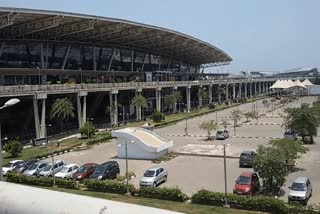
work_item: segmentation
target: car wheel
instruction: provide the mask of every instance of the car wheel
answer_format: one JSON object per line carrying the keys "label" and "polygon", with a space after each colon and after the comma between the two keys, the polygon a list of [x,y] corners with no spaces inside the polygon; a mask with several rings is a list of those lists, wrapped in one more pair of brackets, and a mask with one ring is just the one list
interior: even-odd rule
{"label": "car wheel", "polygon": [[164,177],[164,182],[167,182],[167,176]]}
{"label": "car wheel", "polygon": [[153,187],[157,187],[157,183],[155,181],[152,186]]}

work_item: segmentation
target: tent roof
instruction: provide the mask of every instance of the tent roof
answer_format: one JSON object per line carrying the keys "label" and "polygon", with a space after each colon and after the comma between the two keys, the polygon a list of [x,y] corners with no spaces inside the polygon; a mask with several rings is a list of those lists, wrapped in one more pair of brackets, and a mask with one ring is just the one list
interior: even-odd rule
{"label": "tent roof", "polygon": [[314,85],[307,79],[306,79],[301,83],[305,86],[307,86]]}

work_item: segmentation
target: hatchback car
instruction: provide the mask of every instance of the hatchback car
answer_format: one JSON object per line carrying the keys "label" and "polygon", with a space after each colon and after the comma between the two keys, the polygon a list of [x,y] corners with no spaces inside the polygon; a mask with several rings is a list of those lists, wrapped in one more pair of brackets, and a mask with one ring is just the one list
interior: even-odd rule
{"label": "hatchback car", "polygon": [[155,187],[159,185],[160,183],[165,182],[167,181],[168,175],[168,171],[161,167],[152,167],[154,168],[149,168],[149,169],[145,171],[144,175],[140,180],[140,187]]}
{"label": "hatchback car", "polygon": [[55,177],[62,178],[72,178],[75,173],[76,173],[79,168],[80,167],[76,164],[67,164],[69,165],[65,165],[59,172],[55,174]]}
{"label": "hatchback car", "polygon": [[23,161],[21,160],[15,160],[11,161],[6,165],[2,168],[3,175],[5,176],[8,172],[12,172],[15,168],[23,164]]}
{"label": "hatchback car", "polygon": [[293,130],[289,129],[285,130],[283,138],[286,139],[292,139],[296,140],[297,138],[297,136]]}
{"label": "hatchback car", "polygon": [[53,172],[55,174],[61,170],[65,165],[64,161],[60,160],[58,160],[54,162],[54,167],[52,167],[52,163],[48,164],[39,174],[41,176],[43,176],[48,177],[53,176]]}
{"label": "hatchback car", "polygon": [[117,178],[120,173],[120,169],[118,163],[115,161],[110,161],[105,163],[104,163],[96,167],[95,171],[94,171],[90,177],[90,179],[104,180],[105,179],[112,179]]}
{"label": "hatchback car", "polygon": [[309,178],[305,177],[297,177],[294,181],[291,186],[289,186],[290,191],[288,195],[288,202],[296,202],[301,203],[305,205],[307,205],[308,200],[309,200],[312,195],[312,187]]}
{"label": "hatchback car", "polygon": [[83,165],[82,165],[73,176],[73,178],[80,181],[90,177],[90,176],[95,170],[98,165],[94,163],[87,163]]}
{"label": "hatchback car", "polygon": [[47,162],[43,162],[39,161],[41,162],[37,162],[33,164],[27,169],[23,172],[23,175],[30,176],[39,176],[39,174],[48,164]]}
{"label": "hatchback car", "polygon": [[257,154],[253,151],[243,151],[240,156],[239,163],[239,167],[252,167],[253,163],[253,160],[256,155]]}
{"label": "hatchback car", "polygon": [[216,135],[216,139],[220,140],[224,140],[228,138],[229,138],[229,132],[228,131],[223,129],[219,129],[218,131],[217,129]]}
{"label": "hatchback car", "polygon": [[22,173],[27,169],[33,164],[37,162],[39,160],[35,159],[30,160],[26,161],[25,161],[14,169],[15,172]]}
{"label": "hatchback car", "polygon": [[234,194],[245,195],[253,195],[258,192],[259,192],[260,188],[260,184],[259,179],[257,173],[253,172],[243,172],[238,178],[235,183],[234,189],[233,192]]}

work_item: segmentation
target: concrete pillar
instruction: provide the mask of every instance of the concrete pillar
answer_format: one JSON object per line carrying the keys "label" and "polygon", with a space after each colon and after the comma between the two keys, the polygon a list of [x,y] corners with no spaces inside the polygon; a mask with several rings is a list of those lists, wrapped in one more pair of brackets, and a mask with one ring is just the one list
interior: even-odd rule
{"label": "concrete pillar", "polygon": [[191,86],[187,86],[186,89],[187,103],[187,112],[190,112],[191,108]]}
{"label": "concrete pillar", "polygon": [[212,87],[213,89],[212,85],[209,85],[208,89],[209,103],[210,105],[212,102]]}
{"label": "concrete pillar", "polygon": [[110,118],[111,128],[114,124],[114,118],[113,113],[115,113],[111,110],[113,105],[113,95],[111,92],[109,95],[109,104],[110,110],[109,115],[110,113]]}
{"label": "concrete pillar", "polygon": [[[142,116],[141,111],[142,113],[142,107],[140,106],[135,106],[136,110],[136,120],[142,120]],[[142,95],[142,88],[138,88],[135,93],[135,97],[136,96]]]}
{"label": "concrete pillar", "polygon": [[245,82],[244,85],[244,97],[247,98],[248,97],[247,90],[247,84],[249,83]]}
{"label": "concrete pillar", "polygon": [[160,87],[156,89],[156,109],[161,112],[161,88]]}
{"label": "concrete pillar", "polygon": [[78,95],[77,98],[77,106],[78,120],[78,125],[80,129],[82,126],[82,115],[81,100],[81,96]]}
{"label": "concrete pillar", "polygon": [[218,103],[221,103],[221,93],[220,92],[221,84],[219,84],[218,89]]}
{"label": "concrete pillar", "polygon": [[226,96],[225,94],[226,98],[226,102],[227,101],[229,100],[229,86],[230,85],[226,84]]}
{"label": "concrete pillar", "polygon": [[239,86],[239,97],[241,100],[242,96],[242,83],[240,81]]}
{"label": "concrete pillar", "polygon": [[253,84],[251,81],[249,85],[250,85],[250,92],[249,90],[250,95],[250,99],[252,99],[253,93]]}
{"label": "concrete pillar", "polygon": [[114,115],[114,123],[117,127],[118,125],[118,107],[117,96],[118,92],[117,92],[113,94],[114,98],[114,104],[115,108]]}
{"label": "concrete pillar", "polygon": [[[177,109],[177,103],[176,101],[173,105],[173,113],[176,113]],[[177,93],[177,86],[176,86],[174,87],[173,88],[173,94]]]}
{"label": "concrete pillar", "polygon": [[33,103],[34,115],[35,127],[36,135],[36,139],[40,138],[40,125],[39,118],[38,105],[36,96],[33,96]]}
{"label": "concrete pillar", "polygon": [[45,138],[46,126],[45,116],[46,114],[46,99],[41,99],[42,104],[41,115],[41,120],[40,131],[41,129],[40,134],[40,138]]}
{"label": "concrete pillar", "polygon": [[86,97],[88,96],[83,96],[83,101],[82,105],[83,103],[82,108],[82,126],[85,124],[87,117],[86,111],[87,113],[86,108],[87,106],[86,101]]}
{"label": "concrete pillar", "polygon": [[254,96],[257,96],[257,82],[254,82]]}
{"label": "concrete pillar", "polygon": [[232,86],[233,88],[233,100],[237,99],[236,98],[236,89],[235,84],[234,82]]}
{"label": "concrete pillar", "polygon": [[202,99],[203,101],[202,97],[203,93],[202,94],[203,90],[201,84],[198,89],[198,106],[201,107],[202,107]]}

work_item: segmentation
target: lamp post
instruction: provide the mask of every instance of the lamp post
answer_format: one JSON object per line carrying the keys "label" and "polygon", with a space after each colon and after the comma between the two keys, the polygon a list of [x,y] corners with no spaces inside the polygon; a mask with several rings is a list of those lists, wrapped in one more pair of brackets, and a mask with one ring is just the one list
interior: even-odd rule
{"label": "lamp post", "polygon": [[[2,140],[1,133],[2,125],[0,121],[0,181],[2,181],[3,177],[2,165],[3,167],[2,159]],[[20,100],[16,98],[15,98],[8,100],[1,108],[0,106],[0,110],[6,108],[10,107],[20,102]]]}
{"label": "lamp post", "polygon": [[[52,167],[52,171],[53,183],[53,187],[55,187],[55,170],[54,172],[55,167],[53,166],[55,166],[54,161],[54,144],[50,145],[52,146],[51,149],[52,147],[51,151]],[[46,124],[45,127],[45,133],[46,143],[48,146],[48,135],[47,131],[48,127],[49,127],[53,126],[50,124]]]}
{"label": "lamp post", "polygon": [[224,174],[225,190],[225,196],[224,201],[225,199],[225,204],[223,206],[226,208],[230,208],[230,205],[228,204],[227,193],[227,178],[226,163],[226,146],[228,146],[230,145],[225,143],[223,144],[224,148]]}
{"label": "lamp post", "polygon": [[[129,196],[130,196],[129,186],[128,171],[128,150],[127,148],[128,144],[128,140],[125,140],[125,145],[124,143],[125,149],[126,165],[126,176],[125,174],[126,182],[126,195]],[[134,143],[133,139],[132,141],[131,139],[130,143]],[[119,144],[118,146],[120,147],[124,145]]]}

